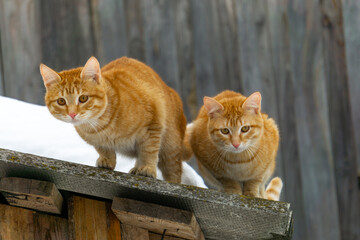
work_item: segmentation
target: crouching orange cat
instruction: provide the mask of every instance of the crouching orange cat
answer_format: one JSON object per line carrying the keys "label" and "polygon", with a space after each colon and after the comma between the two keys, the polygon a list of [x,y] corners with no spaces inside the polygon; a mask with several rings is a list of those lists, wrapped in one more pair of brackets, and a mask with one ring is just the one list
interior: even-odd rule
{"label": "crouching orange cat", "polygon": [[165,180],[172,182],[180,183],[182,171],[182,152],[183,140],[186,127],[186,121],[183,111],[181,99],[175,91],[166,85],[156,73],[148,66],[136,60],[124,57],[111,62],[100,69],[99,63],[95,57],[91,57],[83,67],[63,71],[58,73],[43,64],[40,65],[40,70],[46,89],[45,102],[52,115],[59,120],[72,123],[80,136],[88,143],[94,146],[99,155],[96,163],[98,167],[114,169],[116,162],[116,152],[137,158],[135,166],[129,173],[156,178],[156,165],[162,172]]}
{"label": "crouching orange cat", "polygon": [[186,142],[195,154],[201,174],[208,184],[230,193],[235,193],[255,197],[260,197],[273,200],[279,200],[280,193],[282,188],[282,182],[280,178],[274,178],[265,191],[265,185],[273,173],[275,168],[275,160],[278,148],[279,140],[279,135],[277,127],[273,119],[269,118],[266,114],[261,113],[261,95],[257,91],[247,98],[238,93],[230,91],[225,91],[212,98],[208,97],[204,97],[204,105],[201,109],[196,119],[192,124],[188,126],[186,134]]}

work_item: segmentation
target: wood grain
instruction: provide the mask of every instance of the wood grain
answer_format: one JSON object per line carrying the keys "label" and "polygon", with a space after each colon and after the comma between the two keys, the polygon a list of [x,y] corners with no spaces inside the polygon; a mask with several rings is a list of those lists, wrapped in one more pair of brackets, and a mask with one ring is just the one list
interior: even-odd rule
{"label": "wood grain", "polygon": [[0,204],[0,239],[9,240],[17,240],[22,239],[31,240],[35,240],[34,235],[34,225],[33,216],[34,212],[30,210],[25,209],[2,204]]}
{"label": "wood grain", "polygon": [[166,235],[174,236],[189,239],[204,239],[204,237],[194,215],[190,212],[178,209],[171,208],[160,205],[122,198],[113,198],[112,210],[121,222],[122,224],[126,224],[146,229],[161,235],[166,228]]}
{"label": "wood grain", "polygon": [[10,177],[0,178],[0,191],[5,197],[7,201],[10,205],[19,206],[23,207],[51,213],[61,214],[63,202],[63,199],[60,193],[54,184],[50,182],[29,179]]}
{"label": "wood grain", "polygon": [[357,171],[356,152],[356,145],[354,133],[357,124],[353,124],[350,112],[351,112],[349,96],[349,86],[346,61],[342,9],[342,1],[338,0],[321,2],[322,26],[324,53],[325,72],[327,87],[327,92],[329,111],[328,115],[330,124],[331,141],[335,166],[335,173],[337,189],[337,195],[341,232],[341,239],[360,239],[360,193],[357,189]]}
{"label": "wood grain", "polygon": [[34,239],[39,240],[49,240],[47,239],[56,240],[65,240],[69,239],[68,232],[68,223],[67,219],[55,216],[43,214],[41,213],[34,213],[33,217],[34,229]]}
{"label": "wood grain", "polygon": [[162,234],[158,234],[150,232],[149,233],[149,240],[184,240],[184,238],[180,238],[171,236],[164,235],[164,237]]}
{"label": "wood grain", "polygon": [[[294,103],[299,155],[301,164],[299,169],[301,176],[305,214],[306,231],[308,232],[308,237],[315,239],[340,239],[340,231],[338,210],[333,162],[332,148],[331,144],[326,93],[323,52],[320,17],[319,1],[305,0],[295,0],[288,3],[288,10],[289,28],[292,71],[292,79],[296,90],[295,105]],[[328,209],[332,209],[331,213]]]}
{"label": "wood grain", "polygon": [[110,210],[110,205],[105,202],[86,198],[77,196],[71,196],[68,201],[69,217],[69,227],[70,239],[76,240],[79,239],[97,239],[101,240],[112,239],[121,239],[120,224],[117,218],[113,216]]}
{"label": "wood grain", "polygon": [[121,234],[122,240],[149,240],[149,235],[148,230],[134,226],[126,224],[121,224]]}

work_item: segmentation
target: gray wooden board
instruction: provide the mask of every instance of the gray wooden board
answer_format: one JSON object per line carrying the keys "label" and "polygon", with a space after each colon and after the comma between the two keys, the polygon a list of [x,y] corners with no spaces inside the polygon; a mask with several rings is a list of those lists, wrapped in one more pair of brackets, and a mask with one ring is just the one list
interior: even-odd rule
{"label": "gray wooden board", "polygon": [[41,12],[41,21],[42,53],[42,62],[57,71],[83,66],[90,57],[95,54],[94,37],[91,29],[90,2],[87,0],[78,0],[74,2],[73,0],[64,0],[60,1],[54,0],[40,0]]}
{"label": "gray wooden board", "polygon": [[141,6],[143,0],[124,0],[125,13],[126,19],[125,18],[126,24],[127,46],[127,52],[128,56],[137,59],[146,63],[145,50],[144,35],[143,16],[142,12],[143,10]]}
{"label": "gray wooden board", "polygon": [[95,0],[91,0],[92,11],[91,12],[93,30],[95,39],[95,45],[94,43],[95,50],[100,62],[104,64],[123,56],[127,56],[127,46],[124,5],[124,0],[107,0],[103,1]]}
{"label": "gray wooden board", "polygon": [[286,0],[267,0],[268,10],[268,14],[270,41],[272,52],[271,57],[271,61],[274,73],[276,89],[278,116],[278,123],[280,134],[280,142],[279,151],[282,157],[283,179],[285,192],[282,193],[282,198],[291,203],[293,208],[294,218],[294,230],[293,239],[296,240],[310,239],[305,224],[303,193],[301,178],[301,163],[299,157],[296,127],[295,110],[295,99],[296,93],[291,76],[290,46],[288,28],[288,20],[286,17]]}
{"label": "gray wooden board", "polygon": [[210,26],[212,14],[208,14],[210,10],[210,1],[204,0],[200,0],[196,1],[191,1],[192,18],[193,22],[194,51],[196,74],[196,88],[197,104],[199,109],[203,104],[203,96],[214,96],[219,92],[216,88],[215,81],[215,75],[214,77],[212,58],[210,38],[211,24]]}
{"label": "gray wooden board", "polygon": [[121,197],[163,205],[193,212],[204,234],[206,239],[256,239],[270,237],[272,232],[289,238],[292,213],[289,209],[290,205],[284,202],[279,202],[227,194],[222,192],[184,185],[170,183],[149,178],[82,165],[26,154],[0,148],[0,177],[24,177],[53,182],[59,190],[63,190],[109,199],[116,197]]}
{"label": "gray wooden board", "polygon": [[173,5],[174,17],[174,22],[176,45],[177,59],[179,79],[180,89],[179,93],[183,101],[184,113],[189,123],[190,121],[196,117],[197,113],[196,92],[196,87],[195,68],[193,35],[190,0],[184,0],[182,1],[171,1]]}
{"label": "gray wooden board", "polygon": [[[0,95],[4,95],[4,78],[3,73],[4,75],[3,68],[3,59],[2,54],[1,37],[1,28],[0,31]],[[1,7],[1,3],[0,5]]]}
{"label": "gray wooden board", "polygon": [[325,72],[327,87],[327,93],[329,109],[329,117],[331,134],[331,138],[334,160],[337,191],[337,197],[341,230],[341,239],[360,239],[360,204],[359,191],[357,191],[357,173],[356,150],[354,131],[356,128],[352,121],[349,94],[349,85],[347,71],[347,64],[345,54],[344,36],[343,27],[342,5],[340,0],[326,1],[321,2],[323,30],[323,37]]}
{"label": "gray wooden board", "polygon": [[39,14],[39,4],[38,0],[15,0],[13,1],[0,1],[0,22],[2,59],[4,90],[6,96],[23,100],[34,103],[43,103],[44,88],[39,71],[39,66],[41,55],[40,43]]}
{"label": "gray wooden board", "polygon": [[[351,114],[353,121],[354,127],[360,122],[360,110],[359,106],[360,98],[360,76],[359,72],[360,60],[360,1],[356,0],[343,0],[342,3],[343,16],[346,53],[347,71],[348,75],[350,99],[351,107]],[[358,176],[360,176],[360,128],[356,127],[353,130],[355,136],[356,144],[357,168],[358,172]]]}
{"label": "gray wooden board", "polygon": [[166,84],[178,92],[180,92],[179,74],[178,69],[175,37],[172,1],[162,0],[147,0],[142,2],[143,14],[144,31],[145,47],[146,63],[154,69],[160,76]]}
{"label": "gray wooden board", "polygon": [[333,163],[332,149],[330,139],[327,104],[323,64],[323,50],[321,42],[320,12],[318,1],[306,0],[308,1],[296,0],[289,2],[288,7],[289,30],[293,85],[296,90],[295,105],[294,103],[299,155],[301,164],[300,167],[303,191],[303,198],[305,213],[305,220],[307,231],[310,237],[314,239],[340,239],[340,232],[338,211]]}

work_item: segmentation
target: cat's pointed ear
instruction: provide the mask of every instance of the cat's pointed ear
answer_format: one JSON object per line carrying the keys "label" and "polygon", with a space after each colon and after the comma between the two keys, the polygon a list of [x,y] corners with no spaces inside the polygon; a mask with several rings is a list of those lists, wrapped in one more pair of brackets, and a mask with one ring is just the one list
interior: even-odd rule
{"label": "cat's pointed ear", "polygon": [[61,80],[61,77],[53,70],[47,66],[43,64],[40,64],[40,71],[45,87],[47,88],[52,84]]}
{"label": "cat's pointed ear", "polygon": [[246,101],[242,104],[242,108],[248,110],[254,111],[254,113],[258,114],[261,110],[261,96],[260,92],[256,92],[252,94],[245,100]]}
{"label": "cat's pointed ear", "polygon": [[91,56],[89,59],[86,63],[81,72],[80,77],[85,80],[90,79],[94,80],[97,84],[98,83],[100,82],[101,74],[100,65],[98,61],[95,57]]}
{"label": "cat's pointed ear", "polygon": [[204,104],[204,106],[206,109],[209,116],[212,117],[217,113],[218,113],[224,109],[223,104],[222,106],[219,102],[212,98],[205,96],[203,100]]}

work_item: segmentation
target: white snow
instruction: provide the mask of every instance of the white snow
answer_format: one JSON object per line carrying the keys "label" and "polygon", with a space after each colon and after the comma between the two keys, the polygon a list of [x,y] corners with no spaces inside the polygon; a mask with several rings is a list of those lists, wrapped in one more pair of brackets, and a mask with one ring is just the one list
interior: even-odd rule
{"label": "white snow", "polygon": [[[94,148],[88,144],[79,137],[72,124],[66,123],[56,119],[51,115],[46,107],[32,104],[1,96],[0,97],[0,148],[8,149],[66,161],[85,165],[94,166],[98,155]],[[202,179],[188,164],[183,162],[183,170],[182,183],[206,188]],[[118,154],[117,157],[116,171],[127,172],[134,166],[136,160],[125,157]],[[158,169],[158,178],[162,179],[161,173]]]}

